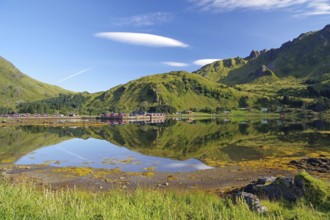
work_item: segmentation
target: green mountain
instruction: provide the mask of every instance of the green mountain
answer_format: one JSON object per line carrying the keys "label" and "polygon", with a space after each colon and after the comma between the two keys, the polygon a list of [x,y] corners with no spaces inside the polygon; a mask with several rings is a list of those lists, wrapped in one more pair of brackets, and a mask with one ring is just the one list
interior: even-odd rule
{"label": "green mountain", "polygon": [[290,77],[307,80],[310,79],[317,80],[321,80],[325,77],[330,79],[330,25],[327,25],[325,28],[319,31],[302,34],[297,38],[291,41],[284,43],[280,48],[260,51],[252,51],[249,57],[243,58],[228,59],[212,63],[203,67],[195,72],[194,73],[205,77],[209,79],[229,85],[252,83],[261,78],[267,78],[261,81],[263,82],[272,81],[278,78],[283,79]]}
{"label": "green mountain", "polygon": [[12,64],[0,56],[0,106],[10,107],[14,107],[17,103],[44,99],[58,96],[61,93],[66,94],[73,93],[59,87],[40,82],[29,77],[21,72]]}
{"label": "green mountain", "polygon": [[104,111],[121,111],[126,112],[134,110],[139,110],[144,111],[146,110],[166,112],[174,112],[177,110],[188,110],[192,108],[205,108],[207,107],[215,109],[217,107],[237,107],[239,100],[242,96],[253,96],[252,94],[245,92],[239,92],[235,89],[223,84],[213,82],[203,77],[196,74],[181,71],[149,76],[134,80],[123,85],[120,85],[105,92],[99,93],[94,95],[87,107],[91,108],[92,107],[100,109]]}

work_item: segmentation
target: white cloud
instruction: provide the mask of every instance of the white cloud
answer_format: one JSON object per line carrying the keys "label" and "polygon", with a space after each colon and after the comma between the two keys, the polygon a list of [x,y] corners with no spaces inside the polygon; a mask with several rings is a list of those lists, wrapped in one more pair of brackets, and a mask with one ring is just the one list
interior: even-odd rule
{"label": "white cloud", "polygon": [[216,61],[223,60],[221,59],[199,59],[201,60],[197,60],[193,62],[195,65],[203,66],[214,62]]}
{"label": "white cloud", "polygon": [[115,24],[120,26],[131,25],[140,27],[151,26],[158,24],[167,23],[173,20],[174,19],[174,15],[172,13],[164,12],[156,12],[154,13],[150,13],[142,15],[138,15],[129,17],[121,18],[115,20]]}
{"label": "white cloud", "polygon": [[189,65],[190,64],[178,62],[164,62],[162,63],[169,66],[178,67],[185,67]]}
{"label": "white cloud", "polygon": [[102,32],[100,33],[96,33],[95,36],[98,37],[129,44],[156,47],[180,47],[185,48],[190,46],[180,41],[162,36],[150,34],[142,33],[120,32]]}
{"label": "white cloud", "polygon": [[91,68],[87,68],[87,69],[82,70],[78,72],[71,74],[68,76],[56,82],[56,84],[60,83],[69,79],[75,77],[84,73],[90,70],[91,70]]}
{"label": "white cloud", "polygon": [[311,15],[330,14],[330,2],[327,0],[189,0],[187,1],[192,2],[195,8],[207,11],[224,11],[240,9],[261,10],[269,10],[282,9],[287,8],[292,9],[295,15]]}
{"label": "white cloud", "polygon": [[308,4],[308,8],[311,9],[297,15],[311,16],[309,15],[321,15],[330,14],[330,5],[329,1],[316,1]]}

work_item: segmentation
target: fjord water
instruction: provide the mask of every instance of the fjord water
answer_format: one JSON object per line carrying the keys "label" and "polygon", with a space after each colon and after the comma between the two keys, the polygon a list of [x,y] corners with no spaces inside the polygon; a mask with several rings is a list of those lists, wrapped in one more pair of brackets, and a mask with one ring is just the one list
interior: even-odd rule
{"label": "fjord water", "polygon": [[143,124],[107,125],[99,127],[58,127],[36,126],[4,127],[0,128],[0,163],[11,163],[28,165],[33,164],[45,164],[53,166],[67,166],[105,168],[118,168],[122,170],[135,172],[152,170],[163,172],[179,172],[207,169],[211,169],[213,165],[282,157],[301,157],[312,153],[323,154],[330,153],[330,122],[323,120],[306,121],[274,120],[232,121],[225,119],[209,120],[182,121],[170,120],[160,124]]}
{"label": "fjord water", "polygon": [[180,171],[191,171],[204,169],[208,169],[212,168],[195,159],[190,159],[182,161],[159,157],[144,155],[130,150],[124,147],[117,146],[107,141],[90,138],[86,140],[75,138],[70,140],[54,145],[40,149],[28,154],[16,161],[16,164],[43,164],[48,163],[57,166],[86,166],[96,168],[106,168],[110,169],[119,168],[124,171],[133,172],[138,172],[150,170],[171,172]]}

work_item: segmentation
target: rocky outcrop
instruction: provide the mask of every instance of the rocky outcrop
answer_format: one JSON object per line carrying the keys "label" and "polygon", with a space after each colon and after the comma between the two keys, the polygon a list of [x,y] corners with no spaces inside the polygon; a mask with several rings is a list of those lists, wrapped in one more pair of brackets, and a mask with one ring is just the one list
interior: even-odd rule
{"label": "rocky outcrop", "polygon": [[257,51],[259,50],[252,50],[249,56],[248,55],[248,59],[255,59],[259,57],[261,55],[267,52],[266,48],[265,50]]}
{"label": "rocky outcrop", "polygon": [[242,202],[244,200],[251,210],[261,213],[266,212],[267,208],[262,206],[259,201],[259,198],[281,201],[285,200],[291,203],[298,201],[298,199],[302,198],[302,200],[316,208],[319,209],[329,210],[330,206],[330,187],[329,183],[320,179],[315,178],[306,172],[303,171],[296,174],[294,178],[282,177],[262,177],[246,186],[240,189],[230,192],[230,195],[234,198],[234,202],[237,202],[237,198],[240,198]]}
{"label": "rocky outcrop", "polygon": [[257,196],[254,195],[250,193],[242,192],[238,192],[234,197],[234,202],[241,201],[243,201],[249,206],[250,210],[254,211],[258,213],[266,213],[268,210],[266,206],[261,205],[260,201]]}
{"label": "rocky outcrop", "polygon": [[273,73],[267,66],[263,65],[261,66],[257,69],[257,70],[255,74],[256,74],[256,77],[270,76],[274,74]]}
{"label": "rocky outcrop", "polygon": [[267,198],[271,200],[277,200],[284,199],[290,202],[295,202],[296,200],[304,195],[304,189],[302,186],[301,181],[297,181],[296,178],[280,177],[277,178],[273,177],[263,177],[252,183],[243,188],[242,191],[246,192],[251,193],[260,197]]}

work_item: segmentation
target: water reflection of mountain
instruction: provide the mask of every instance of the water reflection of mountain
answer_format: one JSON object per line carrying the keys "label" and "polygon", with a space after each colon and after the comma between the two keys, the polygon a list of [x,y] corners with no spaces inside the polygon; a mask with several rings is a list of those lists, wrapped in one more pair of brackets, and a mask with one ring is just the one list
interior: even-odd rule
{"label": "water reflection of mountain", "polygon": [[0,127],[0,163],[4,163],[16,161],[19,157],[24,155],[41,147],[53,145],[71,138],[67,136],[60,136],[58,133],[50,132],[44,127],[38,126],[27,126],[25,127]]}
{"label": "water reflection of mountain", "polygon": [[[269,156],[301,155],[311,150],[330,150],[326,147],[330,142],[329,134],[321,134],[314,131],[320,130],[330,130],[330,123],[317,121],[308,123],[302,122],[278,121],[274,120],[249,122],[225,122],[222,120],[204,120],[191,123],[176,121],[169,121],[168,124],[153,126],[136,126],[132,125],[117,127],[105,127],[101,128],[101,137],[115,144],[127,147],[140,152],[146,154],[168,157],[179,159],[186,159],[191,158],[221,160],[236,160],[261,158]],[[312,131],[306,133],[302,131]]]}
{"label": "water reflection of mountain", "polygon": [[16,154],[21,155],[32,151],[38,148],[55,144],[76,137],[86,139],[91,137],[98,139],[106,140],[116,145],[125,147],[138,152],[148,155],[166,157],[176,159],[185,160],[190,158],[229,161],[249,160],[271,156],[278,156],[295,155],[300,156],[315,150],[330,151],[329,147],[330,141],[330,134],[326,132],[321,133],[316,131],[323,130],[330,131],[330,123],[323,121],[301,122],[270,120],[238,122],[227,122],[223,120],[212,120],[194,121],[190,123],[183,121],[169,120],[161,124],[148,124],[144,125],[136,124],[117,125],[115,126],[109,125],[101,127],[78,127],[74,128],[66,127],[57,127],[27,126],[15,128],[0,128],[0,160],[4,161],[9,158],[15,157]]}

